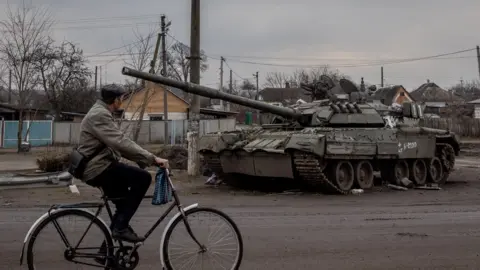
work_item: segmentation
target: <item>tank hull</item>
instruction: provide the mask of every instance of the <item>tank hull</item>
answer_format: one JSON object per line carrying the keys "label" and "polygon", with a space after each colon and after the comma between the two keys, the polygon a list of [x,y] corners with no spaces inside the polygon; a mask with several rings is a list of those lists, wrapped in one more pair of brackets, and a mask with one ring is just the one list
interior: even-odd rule
{"label": "tank hull", "polygon": [[[384,180],[399,186],[403,178],[413,179],[416,184],[423,184],[427,182],[444,183],[453,167],[457,142],[452,134],[445,131],[419,127],[406,127],[393,129],[387,128],[307,128],[289,131],[257,128],[247,131],[241,131],[207,134],[201,137],[199,143],[199,151],[204,157],[208,167],[228,182],[239,175],[272,179],[289,179],[323,193],[348,194],[354,188],[368,189],[373,187],[373,171],[380,171]],[[443,169],[441,175],[434,176],[428,172],[438,159]],[[447,157],[443,156],[447,150]]]}

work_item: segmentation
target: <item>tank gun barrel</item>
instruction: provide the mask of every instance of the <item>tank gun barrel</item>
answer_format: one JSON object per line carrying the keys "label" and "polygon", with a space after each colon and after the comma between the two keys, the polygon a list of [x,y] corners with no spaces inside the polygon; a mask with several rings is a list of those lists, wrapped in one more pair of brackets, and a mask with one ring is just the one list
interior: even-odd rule
{"label": "tank gun barrel", "polygon": [[161,84],[180,89],[186,92],[214,99],[218,99],[249,107],[274,114],[288,118],[297,119],[301,117],[301,114],[291,108],[281,107],[250,99],[243,97],[222,92],[221,91],[200,85],[186,82],[179,81],[156,75],[132,69],[127,67],[122,67],[122,74],[125,75]]}

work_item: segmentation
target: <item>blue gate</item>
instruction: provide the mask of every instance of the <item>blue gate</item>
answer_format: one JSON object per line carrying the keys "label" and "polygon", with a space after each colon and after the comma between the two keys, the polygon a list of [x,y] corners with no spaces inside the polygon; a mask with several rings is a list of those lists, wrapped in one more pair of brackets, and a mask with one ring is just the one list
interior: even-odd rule
{"label": "blue gate", "polygon": [[[50,145],[53,140],[53,122],[49,120],[40,120],[36,121],[23,121],[22,138],[29,142],[33,146],[43,146]],[[4,121],[3,140],[3,148],[17,148],[17,139],[18,127],[19,121]],[[27,135],[27,131],[30,126],[29,132]]]}

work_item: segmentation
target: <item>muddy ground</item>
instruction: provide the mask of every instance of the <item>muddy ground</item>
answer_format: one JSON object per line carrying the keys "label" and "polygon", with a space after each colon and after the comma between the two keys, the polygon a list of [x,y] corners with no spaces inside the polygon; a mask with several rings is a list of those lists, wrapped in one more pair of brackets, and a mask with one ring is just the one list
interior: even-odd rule
{"label": "muddy ground", "polygon": [[[223,210],[234,219],[243,234],[244,246],[244,258],[241,269],[253,270],[302,269],[379,269],[480,269],[480,163],[477,157],[463,156],[458,159],[455,172],[451,175],[450,182],[441,191],[424,191],[420,190],[396,191],[384,188],[371,193],[347,196],[333,196],[289,192],[268,194],[259,192],[233,190],[226,187],[213,188],[203,185],[204,177],[197,179],[188,179],[183,172],[177,172],[174,180],[186,205],[195,202]],[[47,188],[0,190],[0,253],[3,260],[0,269],[23,269],[18,264],[23,237],[33,222],[52,204],[96,200],[99,195],[97,190],[79,184],[81,195],[73,195],[65,188]],[[161,225],[140,250],[140,264],[137,269],[159,269],[158,247],[163,227]],[[149,200],[145,200],[133,221],[133,227],[140,233],[146,232],[164,210],[165,206],[152,206]],[[66,269],[64,265],[53,264],[44,269]],[[60,254],[48,252],[48,259],[61,258]]]}

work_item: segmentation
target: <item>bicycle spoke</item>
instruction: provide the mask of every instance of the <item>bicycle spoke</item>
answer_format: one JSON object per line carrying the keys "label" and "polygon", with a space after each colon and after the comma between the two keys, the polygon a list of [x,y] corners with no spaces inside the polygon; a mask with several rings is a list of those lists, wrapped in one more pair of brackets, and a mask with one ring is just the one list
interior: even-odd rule
{"label": "bicycle spoke", "polygon": [[[107,230],[98,220],[92,224],[91,217],[88,213],[81,210],[69,210],[55,213],[37,228],[33,234],[34,241],[28,246],[27,259],[29,265],[29,269],[43,270],[52,269],[93,269],[104,268],[105,264],[101,265],[93,259],[103,259],[110,253],[99,254],[101,243],[106,239],[110,240]],[[78,245],[78,250],[71,246],[65,247],[63,239],[67,239],[71,244]],[[58,228],[61,228],[62,235],[58,232]],[[59,241],[59,234],[62,240]],[[88,229],[88,233],[84,233]]]}
{"label": "bicycle spoke", "polygon": [[234,266],[239,264],[241,249],[237,232],[232,226],[232,224],[214,210],[198,210],[188,214],[188,222],[194,235],[200,243],[206,247],[206,250],[200,249],[194,241],[188,234],[186,235],[187,230],[183,222],[178,222],[171,232],[171,237],[169,234],[167,252],[168,262],[172,269],[220,269],[225,269],[230,270],[235,269]]}

